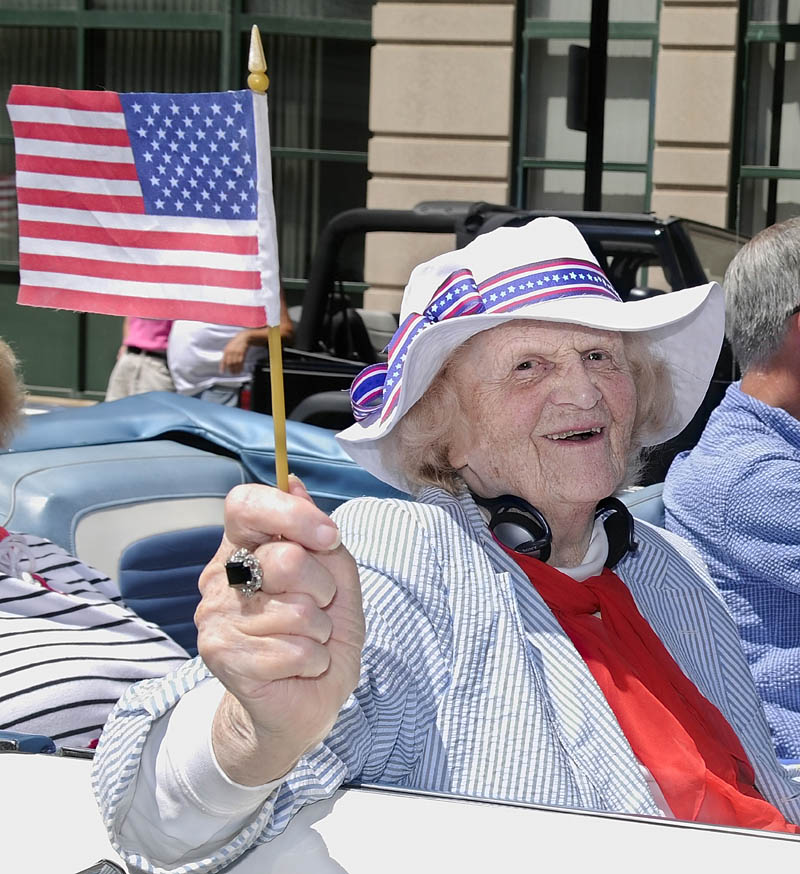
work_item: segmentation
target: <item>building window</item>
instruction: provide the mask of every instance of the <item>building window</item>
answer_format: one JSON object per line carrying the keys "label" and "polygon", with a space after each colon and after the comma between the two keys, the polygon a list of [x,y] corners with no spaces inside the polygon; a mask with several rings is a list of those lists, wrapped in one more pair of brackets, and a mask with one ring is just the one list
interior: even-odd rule
{"label": "building window", "polygon": [[[591,14],[591,0],[526,0],[522,44],[522,65],[519,114],[519,145],[515,188],[517,205],[533,209],[581,209],[583,205],[586,134],[567,128],[567,61],[569,44],[588,46]],[[602,194],[602,209],[640,213],[649,209],[652,159],[655,77],[658,42],[659,0],[610,0]]]}
{"label": "building window", "polygon": [[[282,277],[290,304],[300,301],[319,230],[334,213],[366,204],[369,78],[372,0],[1,0],[0,5],[0,97],[4,107],[11,84],[20,83],[83,89],[174,92],[227,90],[245,87],[249,33],[254,23],[261,29],[271,84],[269,95],[273,175]],[[119,335],[110,317],[30,309],[15,306],[18,283],[18,250],[12,130],[6,111],[0,112],[0,318],[5,336],[13,340],[23,362],[27,385],[34,390],[102,398]],[[363,270],[363,247],[348,254],[352,278],[359,279]],[[42,335],[53,338],[48,357],[40,355]],[[362,282],[348,288],[362,290]]]}
{"label": "building window", "polygon": [[[307,276],[316,241],[324,224],[338,212],[366,205],[370,43],[363,41],[313,36],[277,35],[265,40],[269,69],[274,72],[270,93],[270,127],[273,157],[275,206],[278,224],[282,272],[288,287],[302,285],[302,278]],[[363,274],[363,246],[354,274]]]}
{"label": "building window", "polygon": [[741,8],[742,66],[739,121],[737,127],[730,223],[744,234],[750,235],[769,225],[800,213],[800,119],[797,108],[800,98],[800,0],[754,0]]}
{"label": "building window", "polygon": [[[372,0],[169,0],[6,0],[0,13],[0,95],[4,101],[13,82],[89,89],[175,91],[221,90],[244,87],[250,26],[260,25],[272,84],[269,92],[277,215],[281,240],[282,271],[289,281],[301,281],[307,274],[314,241],[322,225],[336,212],[366,204],[369,74]],[[5,194],[0,219],[0,264],[16,265],[15,207]],[[13,138],[6,113],[0,120],[0,193],[13,181]]]}

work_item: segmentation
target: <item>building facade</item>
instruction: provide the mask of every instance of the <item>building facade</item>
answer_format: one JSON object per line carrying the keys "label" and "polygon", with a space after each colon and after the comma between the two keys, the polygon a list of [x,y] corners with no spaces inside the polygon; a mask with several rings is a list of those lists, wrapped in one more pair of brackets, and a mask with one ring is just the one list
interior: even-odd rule
{"label": "building facade", "polygon": [[[567,60],[570,45],[588,45],[592,0],[484,0],[477,2],[366,0],[0,0],[0,94],[16,82],[91,89],[193,91],[244,87],[248,33],[253,22],[261,28],[270,75],[271,135],[282,276],[291,301],[300,302],[317,236],[327,220],[340,211],[357,206],[407,208],[426,200],[486,201],[542,209],[582,208],[586,135],[567,126]],[[684,216],[750,233],[800,210],[800,114],[797,46],[800,41],[800,0],[610,0],[602,191],[602,209]],[[0,317],[3,335],[15,343],[23,361],[27,382],[35,390],[100,397],[119,341],[119,319],[18,307],[13,143],[8,117],[0,113]],[[380,234],[342,253],[345,289],[371,308],[395,311],[410,268],[421,259],[452,246],[448,237]]]}

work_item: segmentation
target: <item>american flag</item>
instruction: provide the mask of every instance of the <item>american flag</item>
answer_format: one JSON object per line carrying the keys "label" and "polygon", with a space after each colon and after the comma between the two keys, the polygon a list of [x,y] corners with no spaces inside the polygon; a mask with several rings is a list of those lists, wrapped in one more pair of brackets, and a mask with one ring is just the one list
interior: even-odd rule
{"label": "american flag", "polygon": [[207,321],[251,327],[280,324],[279,282],[266,95],[246,91],[188,94],[94,92],[14,85],[7,102],[15,139],[21,285],[17,302],[30,305],[110,314]]}

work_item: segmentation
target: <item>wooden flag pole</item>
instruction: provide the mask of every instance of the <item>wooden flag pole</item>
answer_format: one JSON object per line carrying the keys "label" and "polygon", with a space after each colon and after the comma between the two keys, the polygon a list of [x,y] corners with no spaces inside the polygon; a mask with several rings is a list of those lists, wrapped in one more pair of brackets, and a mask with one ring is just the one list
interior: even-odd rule
{"label": "wooden flag pole", "polygon": [[[288,458],[286,438],[286,422],[280,324],[268,327],[268,340],[272,410],[274,433],[276,480],[277,487],[283,491],[288,493]],[[253,24],[251,31],[251,39],[249,48],[247,85],[252,91],[265,94],[269,86],[269,79],[265,72],[267,68],[258,26]]]}

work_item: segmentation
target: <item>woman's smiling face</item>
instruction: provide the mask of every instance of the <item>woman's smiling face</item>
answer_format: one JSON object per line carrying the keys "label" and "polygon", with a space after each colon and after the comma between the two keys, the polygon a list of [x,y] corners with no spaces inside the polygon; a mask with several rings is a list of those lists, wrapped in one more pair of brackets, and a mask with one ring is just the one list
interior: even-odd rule
{"label": "woman's smiling face", "polygon": [[486,497],[509,493],[523,498],[546,512],[547,507],[570,505],[593,505],[616,490],[625,474],[636,407],[636,392],[621,334],[567,324],[532,321],[512,321],[474,336],[458,353],[449,374],[459,396],[463,419],[454,423],[449,458],[472,490]]}

